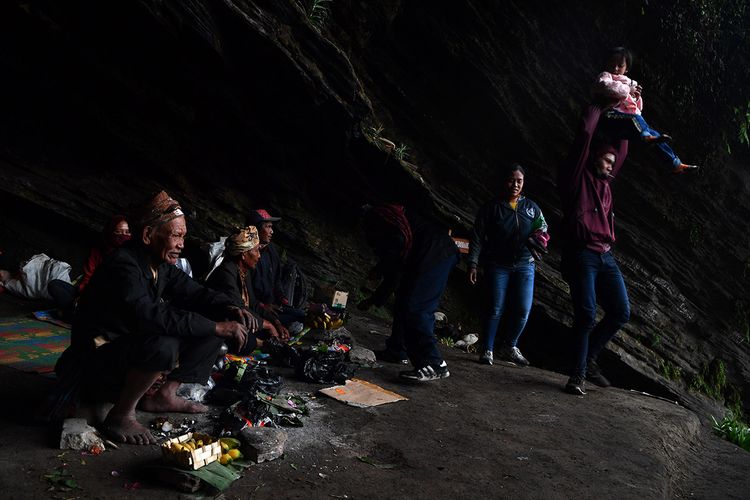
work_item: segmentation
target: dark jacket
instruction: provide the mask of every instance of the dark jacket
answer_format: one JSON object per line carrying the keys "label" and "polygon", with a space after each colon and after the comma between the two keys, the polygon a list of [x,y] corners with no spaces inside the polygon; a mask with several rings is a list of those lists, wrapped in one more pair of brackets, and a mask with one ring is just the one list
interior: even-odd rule
{"label": "dark jacket", "polygon": [[379,257],[379,261],[376,267],[384,279],[372,295],[373,304],[382,306],[398,286],[408,287],[415,277],[448,258],[458,253],[458,248],[446,229],[438,227],[413,211],[406,209],[405,215],[412,232],[412,246],[406,258],[402,258],[405,242],[403,235],[396,230],[375,233],[366,231],[369,244],[376,252]]}
{"label": "dark jacket", "polygon": [[[600,252],[606,252],[615,241],[613,204],[610,183],[613,178],[601,179],[596,176],[591,163],[592,159],[591,142],[602,112],[602,108],[592,105],[585,110],[579,131],[567,159],[560,165],[558,173],[558,187],[563,209],[563,240],[567,249],[576,248],[587,248]],[[629,141],[621,140],[612,144],[616,151],[616,159],[612,172],[613,177],[617,175],[627,155]]]}
{"label": "dark jacket", "polygon": [[[264,316],[264,311],[260,308],[249,279],[249,272],[245,280],[241,280],[239,267],[236,262],[230,259],[224,258],[219,266],[211,273],[206,282],[206,286],[224,294],[230,298],[233,304],[239,307],[246,307],[258,317],[269,319]],[[242,286],[246,289],[248,294],[249,304],[245,304],[242,297]]]}
{"label": "dark jacket", "polygon": [[275,304],[279,305],[284,304],[286,300],[281,289],[281,260],[277,250],[274,244],[271,243],[261,250],[261,257],[251,275],[251,280],[252,286],[258,301],[264,304]]}
{"label": "dark jacket", "polygon": [[158,268],[158,280],[154,281],[150,268],[146,247],[134,242],[112,252],[97,269],[81,297],[72,329],[72,342],[85,344],[100,335],[113,339],[122,335],[208,336],[215,334],[215,322],[208,318],[224,319],[228,307],[234,304],[227,296],[200,285],[178,268],[163,262]]}
{"label": "dark jacket", "polygon": [[483,264],[493,263],[508,266],[518,265],[533,262],[533,257],[527,246],[528,239],[533,232],[537,230],[547,233],[547,225],[541,210],[536,203],[524,197],[520,197],[514,210],[507,201],[495,200],[487,203],[480,208],[475,219],[470,245],[468,260],[471,267],[476,267],[481,260]]}

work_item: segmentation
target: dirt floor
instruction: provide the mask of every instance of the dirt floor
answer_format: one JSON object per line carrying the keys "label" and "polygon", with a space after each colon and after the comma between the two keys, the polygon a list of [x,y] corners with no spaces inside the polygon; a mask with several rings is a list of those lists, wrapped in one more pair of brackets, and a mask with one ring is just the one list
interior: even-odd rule
{"label": "dirt floor", "polygon": [[[396,380],[400,365],[390,364],[361,370],[357,376],[406,396],[409,400],[363,410],[314,394],[321,386],[297,382],[288,373],[286,390],[311,395],[312,412],[302,428],[291,428],[284,458],[252,467],[220,498],[338,498],[747,498],[750,490],[750,454],[712,434],[708,423],[676,404],[617,388],[591,389],[585,397],[570,396],[561,391],[566,376],[537,369],[478,365],[475,355],[444,348],[452,377],[425,385],[405,385]],[[139,467],[160,457],[158,447],[123,446],[94,457],[57,449],[60,430],[32,424],[33,407],[53,383],[53,379],[0,367],[0,495],[4,498],[198,498],[149,481]],[[361,346],[379,348],[388,329],[381,321],[356,317],[347,326]],[[67,493],[51,492],[44,476],[64,462],[80,488]],[[148,421],[157,415],[142,413],[141,418]],[[209,415],[202,422],[210,426]]]}

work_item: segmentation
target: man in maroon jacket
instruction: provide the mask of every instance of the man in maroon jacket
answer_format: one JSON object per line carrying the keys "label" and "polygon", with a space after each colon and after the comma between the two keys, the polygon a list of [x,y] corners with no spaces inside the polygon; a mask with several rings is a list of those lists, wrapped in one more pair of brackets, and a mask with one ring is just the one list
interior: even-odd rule
{"label": "man in maroon jacket", "polygon": [[[558,187],[563,207],[563,233],[562,275],[569,285],[574,311],[575,360],[571,376],[565,388],[567,392],[579,395],[585,394],[585,379],[603,387],[609,386],[609,381],[602,375],[596,359],[607,343],[629,319],[630,307],[624,280],[611,251],[611,245],[615,242],[613,202],[610,184],[622,166],[627,154],[627,141],[592,143],[592,139],[603,109],[593,105],[584,112],[582,124],[568,158],[561,164],[558,176]],[[596,323],[597,302],[606,313],[600,322]]]}

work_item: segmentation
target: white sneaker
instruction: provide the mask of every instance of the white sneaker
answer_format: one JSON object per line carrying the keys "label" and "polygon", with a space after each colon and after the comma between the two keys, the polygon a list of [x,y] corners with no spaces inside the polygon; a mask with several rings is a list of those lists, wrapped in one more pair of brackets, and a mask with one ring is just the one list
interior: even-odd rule
{"label": "white sneaker", "polygon": [[402,372],[399,374],[400,378],[412,381],[421,382],[426,382],[450,377],[446,361],[443,361],[436,369],[429,365],[422,368],[409,371]]}
{"label": "white sneaker", "polygon": [[482,364],[491,365],[493,365],[493,351],[487,350],[480,356],[479,362]]}
{"label": "white sneaker", "polygon": [[516,347],[507,347],[500,350],[498,357],[498,359],[516,364],[522,366],[527,366],[531,363],[523,356],[520,350]]}

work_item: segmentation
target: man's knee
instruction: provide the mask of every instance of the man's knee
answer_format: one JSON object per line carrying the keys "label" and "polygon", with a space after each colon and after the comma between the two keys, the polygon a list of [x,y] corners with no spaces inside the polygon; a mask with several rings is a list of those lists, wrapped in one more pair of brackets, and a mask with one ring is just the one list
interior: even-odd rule
{"label": "man's knee", "polygon": [[137,348],[131,352],[130,363],[132,366],[144,371],[155,371],[168,372],[173,370],[177,365],[179,357],[180,347],[180,339],[176,337],[162,336],[150,336],[142,340]]}

